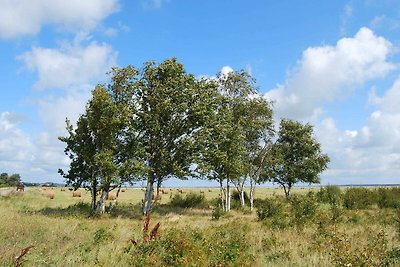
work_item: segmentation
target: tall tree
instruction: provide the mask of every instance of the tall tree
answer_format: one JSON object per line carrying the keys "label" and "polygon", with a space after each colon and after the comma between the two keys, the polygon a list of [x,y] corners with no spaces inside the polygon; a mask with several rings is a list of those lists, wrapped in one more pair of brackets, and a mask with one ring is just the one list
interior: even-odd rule
{"label": "tall tree", "polygon": [[[108,90],[103,85],[99,85],[92,93],[92,98],[87,105],[85,113],[78,118],[76,130],[67,119],[67,130],[70,136],[58,138],[62,141],[66,143],[65,153],[71,158],[70,170],[66,173],[62,170],[58,170],[67,180],[67,184],[72,184],[75,188],[83,186],[91,190],[92,198],[92,209],[99,213],[104,212],[105,208],[105,201],[108,194],[118,183],[120,176],[122,163],[119,157],[118,145],[120,142],[120,132],[123,127],[119,113],[118,107],[113,100]],[[96,204],[96,195],[100,193],[99,201]]]}
{"label": "tall tree", "polygon": [[281,120],[277,141],[270,147],[264,170],[264,180],[280,184],[283,188],[287,199],[289,199],[292,186],[297,183],[301,182],[306,183],[319,183],[320,179],[319,174],[326,169],[330,160],[327,155],[322,153],[320,145],[313,136],[313,127],[308,124],[303,125],[299,122],[291,120]]}
{"label": "tall tree", "polygon": [[[221,205],[225,211],[230,211],[230,206],[231,192],[230,187],[233,182],[239,192],[242,204],[244,202],[244,186],[246,179],[246,174],[248,167],[246,138],[251,139],[254,134],[248,127],[255,126],[260,118],[258,113],[261,107],[258,105],[257,94],[257,90],[254,85],[254,79],[246,72],[242,70],[218,74],[216,81],[218,85],[219,93],[219,107],[215,110],[215,114],[210,133],[207,148],[204,150],[203,157],[200,167],[207,172],[209,178],[217,180],[220,186]],[[225,189],[222,183],[226,182]]]}
{"label": "tall tree", "polygon": [[253,210],[255,191],[255,185],[259,183],[262,170],[265,163],[265,159],[267,152],[267,148],[271,143],[274,132],[273,112],[270,104],[264,97],[257,95],[254,96],[247,102],[243,111],[243,118],[242,122],[245,139],[246,155],[246,160],[247,166],[245,175],[242,179],[238,189],[240,196],[242,206],[244,206],[244,182],[248,176],[250,182],[250,209]]}
{"label": "tall tree", "polygon": [[199,148],[199,138],[204,136],[205,126],[211,113],[212,100],[216,90],[215,84],[202,79],[198,80],[191,74],[186,73],[184,67],[174,59],[169,59],[157,65],[153,62],[146,62],[139,78],[132,88],[135,93],[137,109],[136,117],[137,125],[137,130],[140,134],[139,143],[143,150],[142,157],[147,174],[147,184],[143,212],[148,213],[151,208],[151,203],[154,185],[157,184],[157,192],[163,181],[173,176],[183,179],[193,174],[193,167]]}

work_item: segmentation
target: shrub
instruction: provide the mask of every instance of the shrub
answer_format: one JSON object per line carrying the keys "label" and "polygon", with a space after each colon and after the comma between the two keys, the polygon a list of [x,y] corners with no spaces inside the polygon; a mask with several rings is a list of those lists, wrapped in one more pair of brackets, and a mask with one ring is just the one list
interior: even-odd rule
{"label": "shrub", "polygon": [[283,205],[283,204],[276,199],[266,199],[261,203],[260,203],[257,209],[257,215],[259,220],[265,220],[265,219],[274,217],[278,216],[282,213]]}
{"label": "shrub", "polygon": [[173,228],[168,230],[157,239],[152,242],[146,243],[142,243],[125,250],[130,256],[136,266],[252,266],[255,260],[251,253],[251,243],[249,237],[245,234],[249,232],[245,225],[237,224],[229,224],[216,228],[209,228],[204,231],[197,230],[189,228],[181,229]]}
{"label": "shrub", "polygon": [[309,221],[313,219],[316,213],[318,206],[316,201],[312,193],[310,193],[305,196],[294,195],[290,201],[292,214],[293,216],[293,221],[295,225],[301,228]]}
{"label": "shrub", "polygon": [[224,211],[219,207],[221,206],[217,206],[213,209],[212,214],[212,219],[215,220],[219,220],[220,218],[224,213]]}
{"label": "shrub", "polygon": [[183,197],[181,194],[178,194],[173,196],[170,202],[170,205],[174,207],[187,208],[202,208],[207,207],[207,203],[204,195],[203,194],[199,194],[193,193],[192,192]]}
{"label": "shrub", "polygon": [[330,254],[332,258],[332,261],[335,266],[383,266],[387,258],[387,241],[384,232],[380,232],[375,236],[371,237],[371,239],[367,246],[356,247],[353,241],[345,234],[341,234],[335,233],[330,241]]}
{"label": "shrub", "polygon": [[376,193],[377,203],[380,208],[395,208],[400,207],[400,188],[398,187],[394,187],[392,188],[377,188]]}
{"label": "shrub", "polygon": [[348,188],[345,192],[343,197],[344,205],[347,209],[365,209],[377,202],[376,201],[376,196],[375,192],[366,188],[362,187],[354,187],[352,188]]}
{"label": "shrub", "polygon": [[343,195],[341,190],[340,187],[333,185],[327,185],[329,186],[321,187],[320,189],[317,193],[317,198],[319,202],[326,203],[333,205],[336,205],[341,203],[342,199],[342,195]]}

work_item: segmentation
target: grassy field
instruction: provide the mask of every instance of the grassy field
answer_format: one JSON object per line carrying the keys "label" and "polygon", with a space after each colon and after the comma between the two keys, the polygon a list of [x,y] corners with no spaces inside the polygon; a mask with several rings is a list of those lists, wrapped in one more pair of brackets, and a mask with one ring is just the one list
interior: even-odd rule
{"label": "grassy field", "polygon": [[[283,192],[280,188],[257,188],[257,208],[267,204],[269,211],[275,211],[263,199],[276,199],[284,212],[277,212],[262,221],[255,211],[251,213],[246,209],[237,209],[215,220],[215,200],[218,196],[219,189],[198,188],[184,189],[186,194],[204,192],[206,204],[200,208],[180,208],[170,204],[171,200],[177,193],[176,189],[166,189],[161,201],[154,208],[150,223],[150,231],[158,221],[161,226],[154,240],[147,242],[143,232],[144,219],[140,208],[144,192],[139,189],[129,188],[122,192],[117,204],[105,214],[99,217],[91,217],[89,208],[90,194],[81,189],[82,198],[73,198],[70,190],[63,191],[59,188],[29,188],[27,192],[0,198],[0,266],[15,266],[17,257],[23,248],[33,246],[23,258],[22,266],[347,266],[400,266],[400,222],[396,221],[400,218],[399,209],[379,208],[374,204],[367,209],[345,209],[340,207],[338,211],[327,204],[316,202],[301,206],[290,206],[281,199]],[[293,193],[305,196],[310,191],[318,192],[319,188],[304,188],[296,187]],[[315,213],[307,218],[307,206],[315,206]],[[297,209],[305,209],[304,216]]]}

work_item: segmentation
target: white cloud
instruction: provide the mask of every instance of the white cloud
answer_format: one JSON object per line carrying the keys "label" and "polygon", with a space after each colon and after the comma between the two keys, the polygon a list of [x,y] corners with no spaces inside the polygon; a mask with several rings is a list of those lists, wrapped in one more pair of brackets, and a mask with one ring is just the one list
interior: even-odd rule
{"label": "white cloud", "polygon": [[33,35],[38,33],[44,25],[54,25],[60,29],[76,32],[83,30],[90,30],[97,26],[99,22],[112,13],[119,9],[118,0],[92,0],[88,1],[74,0],[37,0],[33,1],[29,0],[0,0],[0,37],[7,38],[13,38],[26,35]]}
{"label": "white cloud", "polygon": [[87,84],[94,81],[98,82],[101,77],[104,77],[105,73],[109,71],[111,67],[116,65],[116,61],[117,53],[108,44],[99,44],[95,42],[91,42],[88,46],[83,46],[79,43],[72,44],[66,43],[62,44],[60,48],[55,49],[51,48],[34,47],[32,50],[21,55],[18,58],[23,61],[28,69],[38,73],[39,79],[35,85],[38,88],[67,88],[73,86],[79,86]]}
{"label": "white cloud", "polygon": [[330,170],[325,173],[325,181],[340,183],[398,183],[400,175],[400,109],[397,107],[400,102],[400,77],[390,89],[385,92],[382,97],[373,96],[380,99],[374,103],[376,110],[372,112],[366,122],[360,129],[341,131],[337,128],[333,119],[331,118],[324,119],[321,123],[316,126],[316,134],[321,142],[323,147],[324,151],[328,153],[332,159]]}
{"label": "white cloud", "polygon": [[147,9],[154,8],[158,9],[159,8],[160,8],[165,4],[169,2],[169,0],[142,0],[142,6]]}
{"label": "white cloud", "polygon": [[321,114],[323,104],[348,96],[356,89],[367,81],[378,78],[384,77],[387,73],[396,68],[395,64],[388,61],[388,57],[394,49],[391,43],[383,37],[376,36],[369,28],[361,28],[354,37],[340,39],[334,47],[328,45],[316,47],[311,47],[305,50],[296,70],[290,75],[284,85],[279,85],[274,89],[266,93],[266,97],[271,100],[275,100],[275,110],[278,117],[286,117],[298,119],[309,120],[314,116]]}

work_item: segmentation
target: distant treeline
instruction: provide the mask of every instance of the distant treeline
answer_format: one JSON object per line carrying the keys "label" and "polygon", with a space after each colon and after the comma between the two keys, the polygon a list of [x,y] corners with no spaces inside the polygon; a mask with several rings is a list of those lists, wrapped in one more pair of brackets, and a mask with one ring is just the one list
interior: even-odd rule
{"label": "distant treeline", "polygon": [[9,187],[16,186],[21,182],[21,178],[19,174],[16,174],[8,175],[8,173],[1,173],[0,176],[0,187]]}

